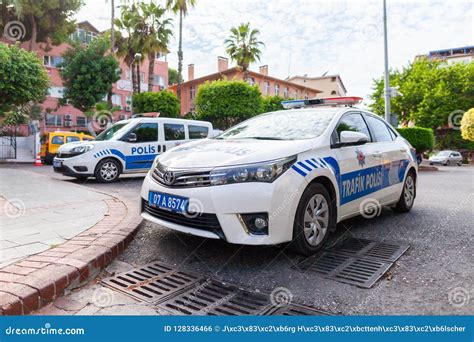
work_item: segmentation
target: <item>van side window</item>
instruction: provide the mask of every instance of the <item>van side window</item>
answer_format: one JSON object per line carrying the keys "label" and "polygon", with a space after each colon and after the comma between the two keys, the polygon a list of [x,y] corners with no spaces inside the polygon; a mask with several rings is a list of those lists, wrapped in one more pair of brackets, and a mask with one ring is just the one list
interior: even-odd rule
{"label": "van side window", "polygon": [[66,139],[66,143],[68,143],[78,141],[80,140],[79,137],[73,136],[67,136]]}
{"label": "van side window", "polygon": [[189,137],[189,139],[202,139],[207,137],[208,135],[208,131],[209,131],[208,127],[202,126],[192,125],[188,125]]}
{"label": "van side window", "polygon": [[61,145],[64,144],[64,137],[62,136],[54,136],[51,141],[51,144]]}
{"label": "van side window", "polygon": [[184,140],[185,138],[185,134],[184,125],[180,124],[168,124],[164,123],[165,140],[169,141],[176,140]]}
{"label": "van side window", "polygon": [[156,123],[142,123],[133,129],[130,133],[135,133],[137,137],[136,143],[150,142],[154,142],[158,141],[158,124]]}

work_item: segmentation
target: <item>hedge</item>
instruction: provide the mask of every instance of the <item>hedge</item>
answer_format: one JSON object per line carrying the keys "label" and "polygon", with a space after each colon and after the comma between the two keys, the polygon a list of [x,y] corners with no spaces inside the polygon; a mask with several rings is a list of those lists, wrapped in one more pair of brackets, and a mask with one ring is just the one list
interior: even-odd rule
{"label": "hedge", "polygon": [[163,90],[158,92],[148,92],[138,93],[133,95],[133,109],[134,113],[160,112],[160,117],[169,117],[174,118],[179,117],[180,111],[180,103],[178,99],[172,92]]}
{"label": "hedge", "polygon": [[435,139],[434,140],[434,135],[433,130],[429,128],[417,127],[407,127],[405,128],[397,128],[397,131],[416,149],[418,153],[423,153],[433,148]]}

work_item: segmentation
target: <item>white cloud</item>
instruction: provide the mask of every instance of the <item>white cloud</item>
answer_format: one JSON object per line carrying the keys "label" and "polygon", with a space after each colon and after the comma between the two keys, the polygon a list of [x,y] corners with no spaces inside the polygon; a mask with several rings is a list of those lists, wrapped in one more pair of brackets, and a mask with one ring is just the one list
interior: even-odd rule
{"label": "white cloud", "polygon": [[[345,1],[295,0],[197,0],[196,7],[190,11],[184,22],[184,76],[187,77],[186,66],[191,63],[195,64],[196,77],[215,72],[217,68],[217,55],[225,55],[224,41],[231,27],[248,21],[261,31],[260,38],[265,44],[261,64],[268,64],[271,75],[282,78],[294,74],[320,75],[327,71],[340,74],[350,94],[366,97],[370,92],[373,78],[381,77],[383,70],[383,43],[382,0]],[[404,1],[388,0],[389,61],[392,68],[399,68],[413,60],[415,55],[438,49],[471,45],[474,41],[474,4],[470,1]],[[87,20],[102,30],[109,27],[110,2],[86,0],[86,5],[77,16],[77,20]],[[171,67],[177,67],[177,36],[171,46],[171,52],[167,57]],[[177,35],[178,20],[174,24]]]}

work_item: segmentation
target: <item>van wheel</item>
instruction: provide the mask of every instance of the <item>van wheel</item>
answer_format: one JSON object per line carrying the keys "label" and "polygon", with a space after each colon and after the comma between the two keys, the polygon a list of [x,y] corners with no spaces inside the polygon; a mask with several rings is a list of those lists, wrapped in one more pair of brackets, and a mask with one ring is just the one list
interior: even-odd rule
{"label": "van wheel", "polygon": [[296,213],[293,231],[293,240],[290,246],[295,252],[305,255],[312,255],[323,247],[328,238],[330,229],[335,223],[336,217],[334,207],[331,203],[331,199],[329,194],[325,187],[317,183],[313,183],[308,186],[301,198]]}
{"label": "van wheel", "polygon": [[393,209],[394,211],[399,212],[405,213],[410,211],[413,206],[416,195],[416,185],[414,173],[412,171],[407,174],[403,188],[403,190],[399,200]]}
{"label": "van wheel", "polygon": [[44,163],[48,165],[54,164],[53,163],[53,162],[55,155],[48,152],[46,152],[46,154],[44,158]]}
{"label": "van wheel", "polygon": [[98,182],[103,183],[110,183],[115,182],[119,178],[121,171],[121,167],[120,163],[116,160],[111,158],[107,158],[100,161],[96,167],[94,175]]}

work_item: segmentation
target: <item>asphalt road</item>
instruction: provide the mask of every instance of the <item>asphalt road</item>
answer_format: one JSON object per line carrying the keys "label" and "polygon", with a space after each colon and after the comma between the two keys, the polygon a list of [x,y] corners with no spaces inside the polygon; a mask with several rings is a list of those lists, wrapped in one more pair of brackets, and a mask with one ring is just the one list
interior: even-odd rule
{"label": "asphalt road", "polygon": [[[395,264],[384,278],[380,280],[369,290],[325,279],[315,273],[304,273],[290,268],[302,258],[287,250],[285,246],[267,247],[231,245],[219,240],[205,239],[175,232],[147,222],[143,223],[133,242],[111,267],[116,269],[127,265],[138,266],[157,260],[188,270],[213,276],[227,282],[254,290],[271,293],[276,287],[285,287],[292,293],[294,301],[312,306],[336,314],[388,314],[392,315],[419,314],[449,315],[474,314],[474,235],[473,231],[474,167],[440,167],[438,171],[423,172],[419,175],[418,192],[414,207],[409,214],[397,214],[388,209],[383,209],[381,215],[373,219],[356,218],[340,223],[337,231],[331,238],[330,243],[340,239],[342,235],[379,240],[399,241],[410,244],[410,248]],[[131,201],[138,199],[142,177],[128,177],[115,184],[99,184],[92,180],[80,183]],[[79,182],[54,174],[49,166],[28,169],[68,181]],[[75,297],[81,297],[80,292],[91,291],[85,286]]]}

